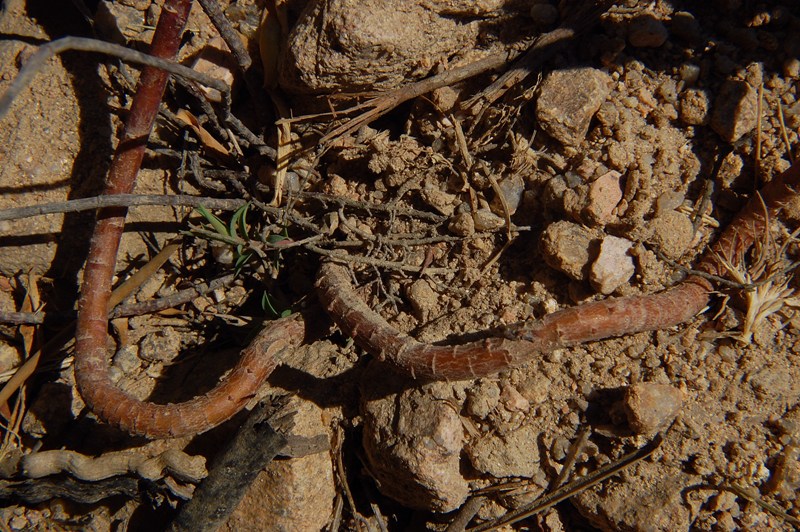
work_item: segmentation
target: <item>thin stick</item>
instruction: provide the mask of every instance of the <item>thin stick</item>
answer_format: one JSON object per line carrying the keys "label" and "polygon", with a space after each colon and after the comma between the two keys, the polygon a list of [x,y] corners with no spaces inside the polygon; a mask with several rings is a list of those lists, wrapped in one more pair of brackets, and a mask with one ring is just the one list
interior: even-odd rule
{"label": "thin stick", "polygon": [[439,215],[434,213],[412,209],[402,209],[390,204],[370,204],[365,202],[354,200],[344,197],[315,192],[297,191],[291,193],[300,198],[306,198],[318,201],[324,204],[333,203],[346,207],[361,209],[369,213],[375,212],[388,213],[393,213],[399,216],[405,216],[435,223],[442,223],[447,220],[447,216]]}
{"label": "thin stick", "polygon": [[244,205],[247,201],[239,199],[223,199],[185,195],[118,194],[114,195],[103,195],[85,198],[0,210],[0,221],[26,218],[51,214],[78,212],[113,207],[129,207],[154,205],[175,207],[182,206],[195,208],[200,206],[221,211],[236,211]]}
{"label": "thin stick", "polygon": [[777,108],[781,134],[783,140],[785,145],[787,156],[791,164],[794,164],[794,159],[791,148],[791,144],[789,140],[787,130],[785,125],[783,109],[783,104],[779,99]]}
{"label": "thin stick", "polygon": [[217,90],[223,95],[227,108],[230,108],[230,88],[223,82],[215,78],[201,73],[173,61],[139,52],[119,45],[99,40],[71,36],[62,38],[41,46],[28,60],[8,89],[0,97],[0,121],[4,118],[10,109],[12,103],[22,90],[26,88],[48,60],[58,54],[68,51],[78,51],[103,54],[119,58],[124,61],[156,68],[184,78],[192,80]]}
{"label": "thin stick", "polygon": [[796,527],[800,527],[800,519],[789,514],[776,505],[767,502],[758,496],[739,486],[731,484],[723,484],[719,486],[719,490],[728,490],[745,499],[756,504],[767,511],[775,515]]}
{"label": "thin stick", "polygon": [[588,427],[583,427],[579,433],[577,438],[570,447],[568,454],[561,470],[558,476],[550,486],[551,489],[559,488],[568,478],[574,467],[578,457],[585,446],[591,433],[591,429]]}
{"label": "thin stick", "polygon": [[206,282],[200,282],[191,287],[161,298],[148,300],[124,305],[118,305],[109,315],[110,319],[150,314],[177,307],[224,286],[231,284],[236,277],[235,274],[229,274]]}
{"label": "thin stick", "polygon": [[484,496],[473,496],[460,508],[457,514],[445,530],[445,532],[464,532],[469,523],[480,510],[488,498]]}
{"label": "thin stick", "polygon": [[[177,405],[161,405],[139,401],[118,388],[110,378],[106,349],[108,303],[117,254],[124,225],[126,209],[114,207],[100,210],[91,240],[79,304],[76,337],[75,376],[79,392],[90,409],[101,419],[136,434],[152,437],[174,437],[192,435],[209,429],[223,422],[241,410],[277,364],[276,355],[289,346],[302,340],[304,326],[299,320],[288,318],[277,320],[263,329],[243,353],[238,366],[215,388],[205,395]],[[132,191],[169,74],[156,68],[146,67],[142,73],[123,134],[109,172],[105,193],[114,195]],[[192,0],[171,0],[164,5],[154,37],[151,51],[154,56],[172,58],[176,56]]]}
{"label": "thin stick", "polygon": [[[206,282],[200,282],[189,288],[184,289],[165,297],[116,306],[109,315],[110,319],[151,314],[182,305],[219,288],[229,285],[235,278],[235,274],[229,274]],[[52,313],[34,312],[8,312],[0,311],[0,323],[38,325],[43,324]],[[74,313],[65,312],[61,313],[53,313],[58,319],[65,319],[74,318]]]}
{"label": "thin stick", "polygon": [[402,103],[432,91],[438,88],[451,85],[485,72],[501,67],[519,56],[520,52],[512,50],[491,55],[469,64],[387,92],[345,111],[350,112],[361,109],[369,109],[363,113],[347,121],[322,137],[319,142],[325,144],[340,136],[347,134],[379,118]]}
{"label": "thin stick", "polygon": [[[328,250],[312,244],[306,244],[306,248],[322,256],[328,257],[329,260],[336,261],[347,264],[360,264],[400,271],[419,273],[421,266],[413,265],[395,261],[391,261],[362,256],[354,255],[336,250]],[[453,273],[455,270],[448,268],[433,268],[429,267],[424,270],[426,274],[434,275],[438,274]]]}

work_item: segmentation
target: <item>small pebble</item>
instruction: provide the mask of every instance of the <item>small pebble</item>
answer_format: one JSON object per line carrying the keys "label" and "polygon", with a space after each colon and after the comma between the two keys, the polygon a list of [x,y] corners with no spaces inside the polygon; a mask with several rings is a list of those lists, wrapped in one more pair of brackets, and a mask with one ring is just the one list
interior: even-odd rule
{"label": "small pebble", "polygon": [[663,22],[657,19],[651,15],[647,14],[634,18],[630,23],[628,30],[628,40],[632,46],[639,48],[657,48],[663,45],[666,41],[669,35],[666,27]]}
{"label": "small pebble", "polygon": [[694,85],[698,80],[700,76],[701,72],[700,66],[692,63],[683,63],[679,68],[679,75],[682,81],[683,81],[688,85]]}
{"label": "small pebble", "polygon": [[513,386],[507,383],[502,387],[500,399],[507,411],[514,412],[527,412],[530,408],[530,402]]}
{"label": "small pebble", "polygon": [[675,419],[681,408],[683,400],[683,393],[678,389],[666,384],[646,383],[637,383],[627,389],[624,401],[624,407],[630,428],[637,434],[653,434],[666,427]]}
{"label": "small pebble", "polygon": [[800,59],[794,57],[786,60],[783,65],[783,72],[785,76],[797,79],[800,75]]}
{"label": "small pebble", "polygon": [[128,345],[118,349],[113,358],[113,366],[126,374],[129,374],[139,367],[141,366],[142,361],[139,357],[138,352],[138,348],[134,345]]}
{"label": "small pebble", "polygon": [[736,504],[737,495],[729,491],[720,491],[717,495],[713,496],[709,502],[708,509],[712,511],[727,511],[732,509]]}
{"label": "small pebble", "polygon": [[439,295],[435,292],[427,281],[423,279],[419,279],[410,285],[407,290],[406,294],[417,318],[426,322],[431,312],[439,306]]}
{"label": "small pebble", "polygon": [[623,193],[621,182],[621,173],[612,170],[606,173],[591,183],[589,187],[588,200],[588,204],[585,210],[586,215],[596,224],[602,226],[606,225],[614,220],[614,210],[622,199]]}
{"label": "small pebble", "polygon": [[548,75],[542,84],[536,112],[540,126],[551,136],[566,146],[578,146],[586,136],[592,118],[606,99],[610,91],[611,79],[607,74],[595,68],[582,67],[555,71]]}
{"label": "small pebble", "polygon": [[426,184],[420,191],[420,194],[422,198],[427,204],[446,216],[452,215],[455,209],[456,197],[455,195],[445,192],[435,186]]}
{"label": "small pebble", "polygon": [[2,340],[0,340],[0,371],[8,371],[20,364],[21,358],[20,353],[17,348],[9,344]]}
{"label": "small pebble", "polygon": [[466,212],[462,212],[454,215],[448,225],[449,230],[456,235],[461,236],[469,236],[475,233],[475,224],[472,215]]}
{"label": "small pebble", "polygon": [[[521,175],[516,173],[498,182],[498,187],[504,198],[508,207],[510,216],[515,213],[521,202],[522,196],[525,189],[525,184]],[[503,215],[503,208],[500,196],[495,196],[490,205],[492,211],[499,215]]]}
{"label": "small pebble", "polygon": [[540,240],[540,248],[547,264],[576,280],[582,281],[587,279],[589,273],[590,251],[597,240],[597,235],[584,226],[567,221],[558,221],[547,227]]}
{"label": "small pebble", "polygon": [[491,212],[488,208],[484,208],[478,210],[472,215],[475,229],[478,231],[493,231],[505,226],[505,219]]}
{"label": "small pebble", "polygon": [[626,239],[613,236],[607,236],[602,241],[598,257],[591,266],[590,281],[593,287],[599,292],[605,295],[611,294],[630,279],[635,270],[633,259],[628,252],[634,243]]}
{"label": "small pebble", "polygon": [[11,530],[25,530],[28,526],[28,519],[23,516],[14,515],[9,521],[9,526]]}

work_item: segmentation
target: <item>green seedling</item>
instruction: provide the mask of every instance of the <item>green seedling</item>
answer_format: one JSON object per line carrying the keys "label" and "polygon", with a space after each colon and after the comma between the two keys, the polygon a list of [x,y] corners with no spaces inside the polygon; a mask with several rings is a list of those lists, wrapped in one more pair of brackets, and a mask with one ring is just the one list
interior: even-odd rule
{"label": "green seedling", "polygon": [[[230,220],[227,224],[203,206],[199,206],[196,210],[205,218],[208,224],[202,228],[192,230],[190,233],[196,236],[223,243],[231,247],[234,251],[234,259],[233,263],[235,275],[239,275],[246,264],[256,255],[266,262],[269,256],[263,250],[264,245],[250,237],[251,227],[247,220],[248,209],[250,204],[248,203],[234,212]],[[262,296],[261,305],[263,310],[274,318],[285,317],[291,314],[290,309],[278,310],[272,296],[266,290]],[[279,234],[267,234],[264,241],[270,249],[283,242],[289,240],[286,227]],[[273,250],[272,255],[274,259],[271,263],[272,269],[277,272],[280,268],[280,250]]]}
{"label": "green seedling", "polygon": [[262,296],[261,302],[262,310],[267,313],[272,317],[276,319],[279,318],[283,318],[291,315],[291,309],[285,309],[281,311],[277,310],[275,305],[273,302],[273,298],[266,290]]}
{"label": "green seedling", "polygon": [[230,245],[235,250],[233,263],[236,276],[253,256],[250,233],[250,227],[247,221],[249,202],[235,211],[227,225],[219,218],[201,205],[196,209],[208,222],[210,229],[208,225],[203,232],[194,231],[193,234]]}

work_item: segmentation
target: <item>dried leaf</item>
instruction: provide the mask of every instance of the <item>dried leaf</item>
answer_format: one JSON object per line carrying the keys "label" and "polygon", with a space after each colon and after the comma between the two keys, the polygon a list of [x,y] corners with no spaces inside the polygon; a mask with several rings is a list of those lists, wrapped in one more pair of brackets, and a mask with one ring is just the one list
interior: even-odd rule
{"label": "dried leaf", "polygon": [[270,89],[276,88],[278,83],[279,65],[279,59],[283,42],[287,33],[285,3],[281,0],[268,1],[263,13],[258,32],[258,43],[264,74],[264,87]]}
{"label": "dried leaf", "polygon": [[[25,279],[20,279],[20,283],[25,288],[25,293],[20,310],[23,312],[33,312],[38,311],[41,307],[40,295],[38,289],[38,277],[29,272]],[[36,325],[20,325],[19,332],[23,340],[24,354],[24,358],[28,358],[33,351],[33,346],[35,341],[36,329]]]}
{"label": "dried leaf", "polygon": [[177,118],[179,119],[192,129],[198,137],[205,148],[213,154],[226,159],[231,159],[230,152],[206,130],[202,126],[194,115],[185,109],[180,109],[176,114]]}

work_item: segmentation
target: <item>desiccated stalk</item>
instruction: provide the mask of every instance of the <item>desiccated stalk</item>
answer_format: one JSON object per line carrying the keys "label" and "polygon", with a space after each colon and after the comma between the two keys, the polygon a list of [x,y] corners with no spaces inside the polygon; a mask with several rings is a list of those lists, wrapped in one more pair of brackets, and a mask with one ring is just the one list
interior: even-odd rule
{"label": "desiccated stalk", "polygon": [[[397,330],[364,303],[352,287],[348,268],[329,261],[321,267],[317,282],[319,296],[325,308],[340,328],[354,339],[357,344],[378,358],[386,360],[417,378],[432,380],[458,380],[482,377],[520,365],[549,350],[632,333],[667,328],[689,320],[707,306],[713,286],[707,278],[693,275],[675,287],[656,294],[620,298],[594,302],[555,312],[537,321],[517,323],[494,332],[497,336],[460,345],[449,346],[424,344]],[[721,276],[726,269],[717,257],[741,257],[766,228],[767,217],[777,215],[783,206],[795,196],[800,185],[800,165],[795,165],[763,188],[758,196],[753,197],[702,257],[697,269],[707,274]]]}
{"label": "desiccated stalk", "polygon": [[[295,319],[278,320],[264,329],[243,353],[238,365],[218,386],[205,395],[184,403],[163,405],[139,401],[116,387],[109,375],[106,344],[108,321],[108,300],[127,208],[119,207],[99,209],[90,245],[79,304],[76,337],[75,372],[78,389],[89,408],[101,419],[133,433],[151,437],[178,437],[203,432],[225,421],[242,409],[277,363],[273,357],[284,348],[302,339],[303,325]],[[109,172],[105,194],[128,194],[132,191],[169,74],[147,66],[142,72],[126,125]],[[179,49],[182,34],[191,5],[191,0],[171,0],[165,4],[156,29],[150,53],[156,57],[174,59]]]}
{"label": "desiccated stalk", "polygon": [[151,481],[158,480],[168,475],[184,482],[197,483],[207,476],[205,458],[201,456],[190,456],[178,449],[170,449],[150,458],[131,451],[110,452],[93,458],[70,450],[55,450],[32,453],[21,457],[20,466],[22,475],[27,478],[40,478],[65,472],[80,480],[93,482],[121,475],[132,474]]}

